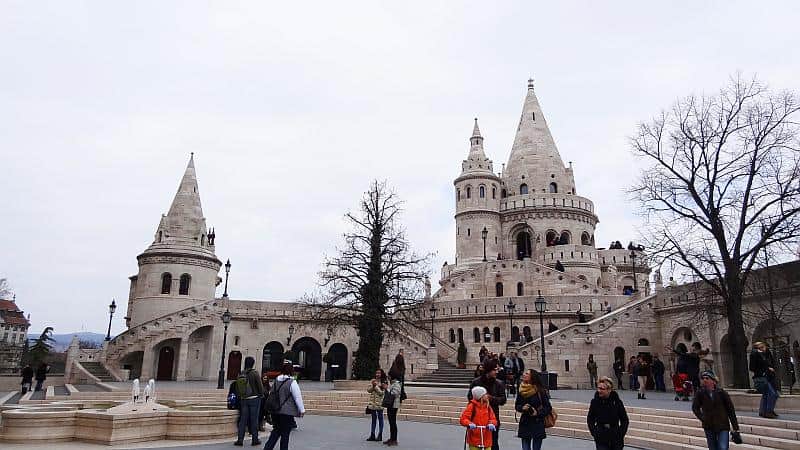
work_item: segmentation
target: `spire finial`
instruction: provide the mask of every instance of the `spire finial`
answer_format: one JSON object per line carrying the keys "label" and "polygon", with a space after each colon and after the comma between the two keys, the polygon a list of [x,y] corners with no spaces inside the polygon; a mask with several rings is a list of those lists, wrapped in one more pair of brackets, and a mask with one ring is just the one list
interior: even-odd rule
{"label": "spire finial", "polygon": [[528,80],[528,89],[530,90],[534,89],[534,80],[531,76]]}
{"label": "spire finial", "polygon": [[472,137],[474,138],[477,137],[481,137],[481,135],[478,124],[478,117],[474,118],[474,125]]}

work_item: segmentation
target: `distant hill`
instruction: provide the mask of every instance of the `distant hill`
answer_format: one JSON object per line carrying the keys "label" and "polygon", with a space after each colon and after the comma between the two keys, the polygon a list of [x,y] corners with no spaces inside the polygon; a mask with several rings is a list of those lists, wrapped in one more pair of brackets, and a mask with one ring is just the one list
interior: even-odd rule
{"label": "distant hill", "polygon": [[[51,335],[55,339],[53,351],[61,352],[66,350],[72,340],[73,336],[77,335],[80,341],[91,342],[101,346],[105,338],[104,334],[88,332],[76,332],[78,333],[56,334]],[[34,340],[38,338],[41,333],[29,333],[28,336],[29,340]]]}

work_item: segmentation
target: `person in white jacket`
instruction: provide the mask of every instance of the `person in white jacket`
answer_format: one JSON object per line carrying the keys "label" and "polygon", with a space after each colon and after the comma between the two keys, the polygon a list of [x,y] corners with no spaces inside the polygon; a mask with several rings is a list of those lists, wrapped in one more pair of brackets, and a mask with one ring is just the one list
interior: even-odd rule
{"label": "person in white jacket", "polygon": [[270,396],[277,395],[280,407],[277,413],[273,414],[273,428],[267,441],[264,447],[265,450],[273,450],[280,438],[280,450],[288,450],[290,432],[296,427],[295,417],[304,417],[305,411],[301,391],[298,384],[293,377],[294,372],[293,365],[289,362],[283,364],[281,374],[275,380],[272,388],[270,392]]}

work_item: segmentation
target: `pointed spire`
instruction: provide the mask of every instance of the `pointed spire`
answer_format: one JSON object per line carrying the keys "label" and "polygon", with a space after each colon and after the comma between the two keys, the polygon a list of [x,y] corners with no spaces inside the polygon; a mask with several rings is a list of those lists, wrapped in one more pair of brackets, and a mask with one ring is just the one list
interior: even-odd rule
{"label": "pointed spire", "polygon": [[479,130],[478,122],[478,118],[474,118],[474,125],[472,137],[481,137],[480,128]]}
{"label": "pointed spire", "polygon": [[206,232],[205,220],[203,215],[194,162],[193,153],[192,153],[177,191],[167,214],[162,217],[156,236],[156,242],[169,242],[182,241],[192,243],[202,244],[202,237]]}
{"label": "pointed spire", "polygon": [[467,172],[475,172],[475,171],[492,173],[492,161],[486,157],[483,147],[483,139],[478,124],[478,119],[475,117],[472,135],[470,138],[470,148],[468,158],[462,162],[462,173]]}

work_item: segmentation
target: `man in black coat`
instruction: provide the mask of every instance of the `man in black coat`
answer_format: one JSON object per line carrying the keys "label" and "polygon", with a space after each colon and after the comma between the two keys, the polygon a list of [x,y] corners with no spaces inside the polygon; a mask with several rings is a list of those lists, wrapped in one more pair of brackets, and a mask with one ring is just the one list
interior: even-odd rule
{"label": "man in black coat", "polygon": [[468,400],[472,400],[472,388],[476,386],[481,386],[486,389],[489,399],[489,403],[494,412],[498,422],[496,429],[492,431],[493,437],[493,441],[492,450],[499,450],[499,438],[500,420],[499,407],[505,404],[507,400],[505,384],[501,381],[497,379],[498,366],[496,360],[488,360],[484,365],[484,374],[471,382],[467,396]]}
{"label": "man in black coat", "polygon": [[656,391],[665,392],[666,390],[665,382],[664,377],[665,371],[665,367],[663,363],[657,355],[655,355],[652,364],[652,368],[654,379]]}

